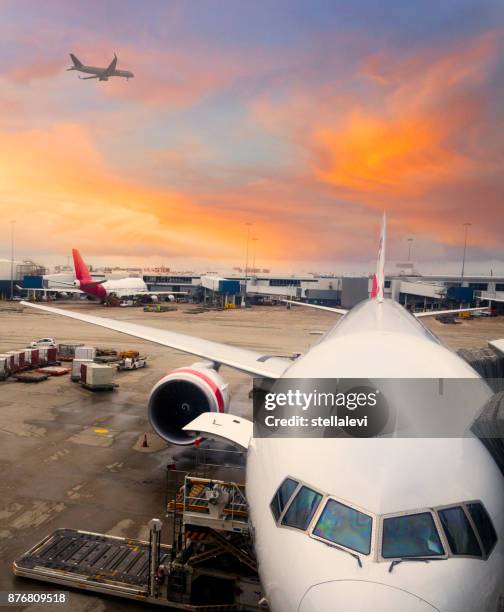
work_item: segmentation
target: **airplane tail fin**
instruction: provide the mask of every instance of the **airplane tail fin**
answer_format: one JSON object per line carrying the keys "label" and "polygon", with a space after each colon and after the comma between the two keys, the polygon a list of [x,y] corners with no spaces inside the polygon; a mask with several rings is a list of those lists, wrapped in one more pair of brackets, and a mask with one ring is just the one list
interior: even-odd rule
{"label": "airplane tail fin", "polygon": [[85,263],[82,258],[78,249],[72,249],[72,253],[73,257],[75,273],[76,279],[82,282],[88,283],[93,282],[93,280]]}
{"label": "airplane tail fin", "polygon": [[74,54],[70,53],[70,56],[75,68],[79,68],[83,66],[82,62],[77,58]]}
{"label": "airplane tail fin", "polygon": [[386,230],[386,214],[384,211],[382,222],[377,262],[376,272],[373,277],[373,281],[371,293],[371,298],[377,299],[381,303],[384,299],[384,294],[385,276],[384,272],[385,260]]}
{"label": "airplane tail fin", "polygon": [[112,74],[115,70],[117,65],[117,61],[118,59],[116,54],[114,52],[114,57],[113,59],[106,70],[107,75],[108,74]]}

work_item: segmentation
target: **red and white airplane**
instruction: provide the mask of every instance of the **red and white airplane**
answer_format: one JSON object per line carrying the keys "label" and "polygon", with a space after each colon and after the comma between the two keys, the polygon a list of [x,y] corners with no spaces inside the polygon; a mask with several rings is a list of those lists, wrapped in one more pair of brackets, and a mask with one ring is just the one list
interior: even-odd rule
{"label": "red and white airplane", "polygon": [[154,302],[161,296],[165,296],[171,301],[175,300],[175,295],[185,295],[187,292],[161,291],[150,291],[142,278],[136,277],[130,277],[114,280],[97,280],[93,279],[78,249],[72,249],[75,275],[75,281],[71,284],[58,281],[53,281],[53,285],[69,286],[103,302],[111,297],[115,297],[119,299],[123,298],[143,296],[149,296]]}
{"label": "red and white airplane", "polygon": [[445,347],[417,319],[397,303],[384,297],[385,218],[373,296],[348,312],[333,309],[344,317],[310,350],[293,361],[159,329],[32,304],[25,305],[86,322],[196,355],[206,361],[169,373],[154,386],[148,402],[149,419],[155,431],[170,444],[193,444],[195,432],[225,439],[247,449],[247,495],[254,542],[265,599],[273,612],[501,612],[504,604],[504,477],[496,462],[480,439],[471,434],[450,438],[368,438],[308,439],[254,438],[252,421],[229,414],[229,390],[218,369],[222,365],[271,380],[307,378],[427,379],[448,380],[470,379],[485,398],[493,393],[469,364]]}

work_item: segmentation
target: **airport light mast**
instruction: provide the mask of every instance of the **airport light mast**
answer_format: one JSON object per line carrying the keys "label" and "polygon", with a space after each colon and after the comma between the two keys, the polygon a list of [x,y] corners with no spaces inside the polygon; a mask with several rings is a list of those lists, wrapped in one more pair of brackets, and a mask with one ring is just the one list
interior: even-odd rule
{"label": "airport light mast", "polygon": [[461,286],[464,278],[466,254],[467,244],[468,228],[473,224],[469,222],[467,222],[463,224],[463,225],[465,229],[464,234],[464,244],[462,261],[461,276]]}
{"label": "airport light mast", "polygon": [[11,224],[11,254],[10,277],[10,298],[12,301],[14,294],[14,228],[16,221],[12,219],[9,223]]}
{"label": "airport light mast", "polygon": [[247,286],[248,268],[249,250],[250,232],[250,228],[253,224],[250,222],[246,222],[245,224],[247,227],[246,250],[245,274],[245,279],[242,300],[242,304],[244,307],[245,303]]}
{"label": "airport light mast", "polygon": [[256,256],[256,244],[258,239],[257,237],[253,237],[252,239],[253,245],[252,267],[252,269],[254,272],[255,274]]}

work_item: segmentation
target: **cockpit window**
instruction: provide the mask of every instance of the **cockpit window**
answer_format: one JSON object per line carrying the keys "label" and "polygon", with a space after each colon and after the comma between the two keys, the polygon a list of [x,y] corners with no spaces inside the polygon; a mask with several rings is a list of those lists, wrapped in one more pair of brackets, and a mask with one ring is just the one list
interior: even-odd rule
{"label": "cockpit window", "polygon": [[382,558],[422,557],[439,556],[444,555],[444,550],[441,542],[432,516],[430,512],[424,512],[415,514],[392,517],[383,519]]}
{"label": "cockpit window", "polygon": [[277,522],[283,510],[287,504],[291,496],[295,490],[298,484],[298,482],[292,479],[288,478],[283,481],[283,482],[278,489],[270,505],[272,512]]}
{"label": "cockpit window", "polygon": [[478,502],[467,503],[467,508],[479,534],[486,556],[490,553],[494,546],[497,540],[497,535],[490,518],[486,510],[482,504]]}
{"label": "cockpit window", "polygon": [[282,520],[282,524],[291,527],[303,530],[307,528],[323,496],[305,486],[302,486],[288,508]]}
{"label": "cockpit window", "polygon": [[481,551],[476,537],[462,507],[458,506],[456,507],[439,510],[439,516],[452,553],[455,555],[462,555],[481,556]]}
{"label": "cockpit window", "polygon": [[365,514],[336,501],[332,499],[329,499],[314,528],[313,534],[322,538],[364,554],[369,555],[371,546],[372,518]]}

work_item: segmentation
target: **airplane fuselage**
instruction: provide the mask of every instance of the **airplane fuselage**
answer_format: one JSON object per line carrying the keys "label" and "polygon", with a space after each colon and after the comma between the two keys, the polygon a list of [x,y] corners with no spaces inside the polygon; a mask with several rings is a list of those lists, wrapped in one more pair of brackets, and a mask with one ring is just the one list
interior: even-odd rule
{"label": "airplane fuselage", "polygon": [[100,80],[105,81],[112,77],[122,77],[127,79],[134,78],[134,74],[131,71],[115,69],[109,72],[107,68],[83,65],[80,66],[73,66],[70,70],[76,70],[83,73],[88,74],[95,76]]}
{"label": "airplane fuselage", "polygon": [[144,281],[140,278],[134,277],[129,277],[124,279],[110,280],[97,284],[81,282],[77,281],[79,288],[84,292],[93,297],[100,299],[105,299],[110,296],[113,295],[119,298],[140,295],[149,293],[148,288]]}
{"label": "airplane fuselage", "polygon": [[[249,446],[247,466],[247,493],[261,580],[271,610],[278,612],[420,611],[463,612],[495,611],[504,595],[504,479],[495,462],[479,439],[472,436],[447,438],[301,439],[253,438]],[[380,378],[473,379],[490,398],[491,391],[468,364],[440,344],[430,332],[399,305],[391,301],[368,300],[360,304],[285,372],[284,378]],[[441,506],[455,505],[468,500],[481,500],[488,512],[498,533],[497,544],[487,559],[449,556],[427,562],[406,560],[396,565],[381,557],[381,533],[383,515],[428,511]],[[313,529],[326,500],[327,496],[360,509],[373,519],[370,554],[359,554],[360,562],[347,551],[313,537]],[[306,531],[278,524],[269,506],[279,486],[287,476],[324,496]]]}

